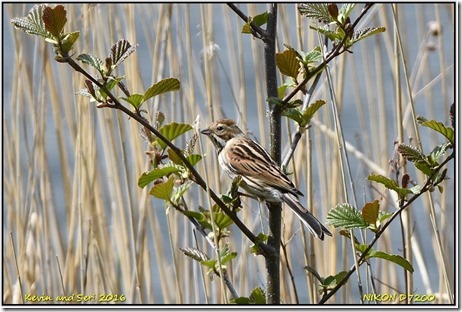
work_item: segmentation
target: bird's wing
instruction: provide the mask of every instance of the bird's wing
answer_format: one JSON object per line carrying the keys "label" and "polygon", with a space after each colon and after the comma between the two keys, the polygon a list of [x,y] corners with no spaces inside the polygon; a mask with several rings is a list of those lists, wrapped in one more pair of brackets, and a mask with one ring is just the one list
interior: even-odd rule
{"label": "bird's wing", "polygon": [[297,195],[303,195],[294,185],[287,176],[283,173],[279,167],[263,147],[256,142],[245,137],[240,137],[238,138],[234,138],[228,148],[225,148],[223,151],[230,164],[230,170],[234,173],[241,176],[249,182],[257,184],[264,184],[263,186],[273,187],[283,192],[288,192]]}

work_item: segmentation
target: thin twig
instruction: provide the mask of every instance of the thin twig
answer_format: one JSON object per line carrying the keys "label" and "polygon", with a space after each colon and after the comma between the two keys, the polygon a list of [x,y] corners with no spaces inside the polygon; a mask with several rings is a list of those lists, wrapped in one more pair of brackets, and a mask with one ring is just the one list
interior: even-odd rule
{"label": "thin twig", "polygon": [[295,298],[295,303],[298,304],[299,304],[299,300],[296,286],[295,281],[295,280],[289,261],[286,248],[286,244],[283,244],[281,240],[281,246],[285,260],[287,269],[289,274],[293,290],[294,290]]}
{"label": "thin twig", "polygon": [[[348,37],[346,35],[341,42],[331,51],[327,54],[324,61],[320,64],[304,78],[302,82],[301,82],[282,100],[283,104],[287,103],[305,86],[308,81],[320,72],[321,72],[324,67],[333,59],[339,55],[347,51],[347,49],[342,49]],[[354,29],[354,28],[360,21],[371,7],[372,7],[373,3],[369,3],[365,5],[365,6],[358,17],[353,23],[350,29]]]}
{"label": "thin twig", "polygon": [[241,10],[231,3],[227,3],[228,6],[243,20],[247,23],[249,23],[254,36],[264,41],[269,40],[271,40],[268,35],[267,32],[257,25],[252,21],[250,21],[250,18],[244,14]]}
{"label": "thin twig", "polygon": [[[189,211],[187,208],[184,198],[182,198],[183,204],[185,205],[186,209],[182,209],[181,207],[172,203],[173,207],[179,211],[186,216],[199,232],[205,239],[215,252],[217,251],[217,247],[208,235],[204,227],[201,226],[197,220],[192,217],[185,214],[185,211]],[[235,290],[233,285],[229,278],[229,276],[226,270],[224,270],[223,274],[224,282],[234,298],[238,297],[236,290]]]}
{"label": "thin twig", "polygon": [[[289,150],[281,164],[281,168],[286,168],[288,165],[292,157],[301,138],[302,134],[305,131],[299,127],[297,131],[294,135],[291,146]],[[322,73],[321,72],[317,74],[315,79],[312,85],[306,94],[304,100],[301,110],[302,112],[307,108],[310,101],[312,95],[320,79]]]}

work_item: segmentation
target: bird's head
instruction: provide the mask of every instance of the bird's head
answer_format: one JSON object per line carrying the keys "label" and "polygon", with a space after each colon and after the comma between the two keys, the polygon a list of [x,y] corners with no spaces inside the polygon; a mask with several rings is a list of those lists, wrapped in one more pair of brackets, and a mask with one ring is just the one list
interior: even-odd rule
{"label": "bird's head", "polygon": [[208,136],[216,147],[220,150],[225,146],[226,142],[230,140],[238,135],[243,135],[243,133],[232,119],[222,119],[216,121],[211,124],[205,129],[201,131],[201,133]]}

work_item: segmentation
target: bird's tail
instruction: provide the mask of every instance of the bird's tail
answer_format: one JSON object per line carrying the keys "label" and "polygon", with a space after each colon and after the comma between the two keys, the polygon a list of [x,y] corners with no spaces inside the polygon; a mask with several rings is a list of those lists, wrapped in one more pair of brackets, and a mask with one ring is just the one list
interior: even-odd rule
{"label": "bird's tail", "polygon": [[296,196],[290,193],[285,193],[282,197],[283,200],[309,229],[311,233],[317,237],[322,240],[324,239],[324,234],[332,236],[331,232],[315,217],[307,210],[303,207]]}

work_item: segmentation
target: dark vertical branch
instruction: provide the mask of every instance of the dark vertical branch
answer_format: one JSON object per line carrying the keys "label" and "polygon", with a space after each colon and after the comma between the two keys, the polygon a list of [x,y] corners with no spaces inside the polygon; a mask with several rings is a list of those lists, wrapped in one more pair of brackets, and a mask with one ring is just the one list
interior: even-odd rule
{"label": "dark vertical branch", "polygon": [[[268,203],[269,213],[269,227],[270,235],[267,243],[277,252],[273,255],[265,258],[266,262],[267,276],[267,304],[280,304],[280,260],[281,222],[281,204],[277,203]],[[266,32],[264,51],[267,94],[268,97],[277,97],[277,77],[275,57],[276,49],[277,4],[273,3],[270,6]],[[271,155],[279,164],[281,156],[281,112],[280,107],[270,104],[270,143]]]}

